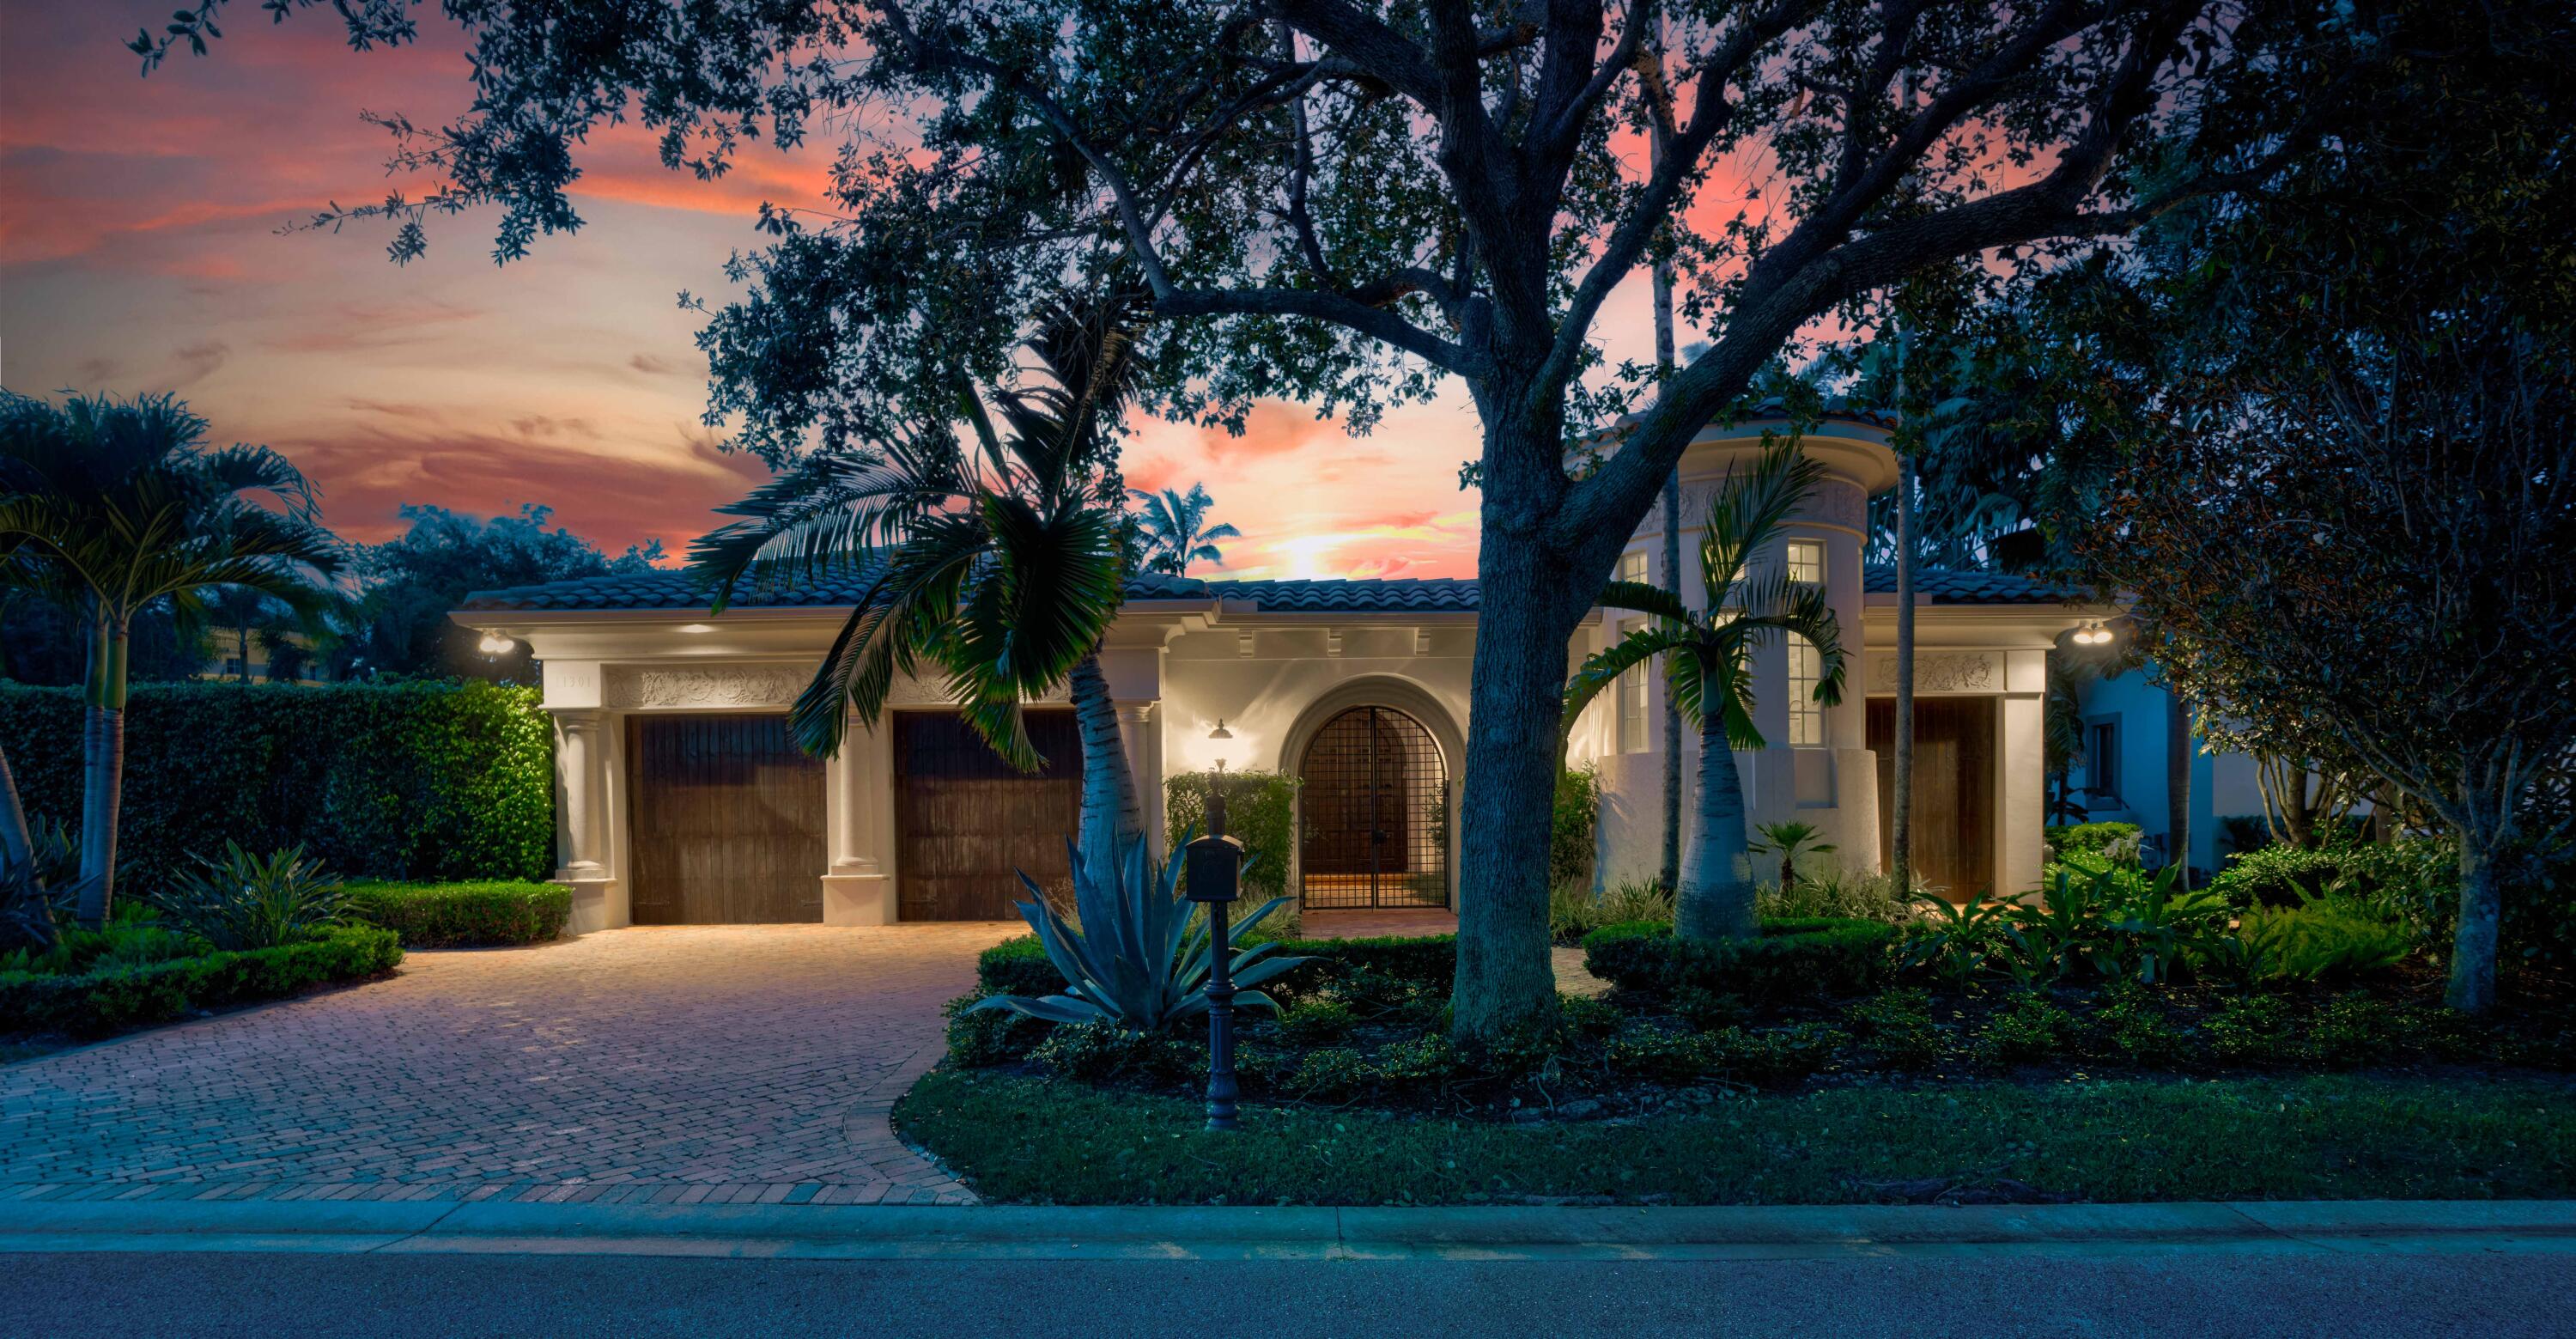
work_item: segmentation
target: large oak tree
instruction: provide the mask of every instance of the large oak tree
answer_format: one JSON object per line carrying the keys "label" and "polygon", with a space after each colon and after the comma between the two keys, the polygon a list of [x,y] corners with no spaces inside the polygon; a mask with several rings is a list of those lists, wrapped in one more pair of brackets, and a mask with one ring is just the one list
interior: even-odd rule
{"label": "large oak tree", "polygon": [[[862,445],[952,397],[962,379],[998,376],[1033,304],[1071,278],[1131,265],[1151,295],[1149,410],[1236,423],[1257,397],[1292,398],[1365,429],[1386,406],[1462,381],[1478,413],[1483,593],[1464,784],[1457,1029],[1483,1037],[1554,1008],[1546,935],[1545,842],[1568,640],[1690,437],[1813,323],[1936,261],[2127,230],[2182,197],[2256,183],[2303,135],[2247,136],[2248,109],[2329,100],[2337,69],[2366,50],[2371,1],[2175,0],[1527,0],[693,0],[446,1],[473,41],[474,110],[448,127],[394,126],[404,167],[440,174],[439,190],[351,211],[393,219],[397,257],[417,253],[433,215],[493,204],[503,259],[580,220],[570,200],[583,136],[620,117],[656,128],[669,166],[715,176],[749,140],[844,137],[830,198],[764,210],[773,243],[734,264],[746,294],[711,311],[712,410],[773,461]],[[1600,324],[1606,299],[1667,254],[1706,349],[1669,377],[1607,363]],[[414,6],[374,0],[336,5],[360,47],[411,37]],[[204,43],[220,0],[135,40],[146,61]],[[1568,447],[1626,413],[1625,445],[1595,468]]]}

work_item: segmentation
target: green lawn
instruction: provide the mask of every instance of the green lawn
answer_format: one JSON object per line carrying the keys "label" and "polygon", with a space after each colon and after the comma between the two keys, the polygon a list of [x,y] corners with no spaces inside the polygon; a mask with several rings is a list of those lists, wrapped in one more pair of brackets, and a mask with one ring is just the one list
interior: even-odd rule
{"label": "green lawn", "polygon": [[1044,1203],[1457,1204],[1565,1196],[1685,1204],[1847,1203],[1897,1198],[1868,1184],[1950,1178],[1979,1187],[2003,1178],[2089,1201],[2562,1197],[2576,1195],[2576,1083],[2548,1078],[2436,1079],[2358,1075],[1856,1088],[1722,1101],[1705,1114],[1657,1117],[1631,1124],[1581,1123],[1517,1127],[1349,1112],[1248,1108],[1240,1134],[1205,1134],[1196,1103],[994,1072],[941,1070],[928,1075],[896,1108],[897,1128],[942,1157],[990,1201]]}

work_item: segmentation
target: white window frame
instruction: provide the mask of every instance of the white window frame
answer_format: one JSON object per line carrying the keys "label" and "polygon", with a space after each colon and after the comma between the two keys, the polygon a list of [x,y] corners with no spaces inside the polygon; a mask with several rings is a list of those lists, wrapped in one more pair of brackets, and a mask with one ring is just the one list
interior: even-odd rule
{"label": "white window frame", "polygon": [[1789,539],[1784,546],[1784,562],[1787,578],[1792,581],[1807,584],[1822,584],[1826,578],[1826,546],[1821,540],[1803,539]]}
{"label": "white window frame", "polygon": [[[1649,723],[1650,697],[1645,675],[1650,661],[1641,663],[1622,674],[1614,686],[1615,748],[1622,753],[1644,752],[1651,748]],[[1650,556],[1645,550],[1622,553],[1617,570],[1617,579],[1624,582],[1646,583],[1651,580]],[[1622,636],[1645,625],[1640,622],[1623,625],[1617,631]]]}
{"label": "white window frame", "polygon": [[1823,704],[1812,696],[1821,677],[1821,656],[1813,644],[1797,634],[1789,633],[1786,637],[1788,732],[1790,747],[1823,747],[1826,743],[1826,724]]}

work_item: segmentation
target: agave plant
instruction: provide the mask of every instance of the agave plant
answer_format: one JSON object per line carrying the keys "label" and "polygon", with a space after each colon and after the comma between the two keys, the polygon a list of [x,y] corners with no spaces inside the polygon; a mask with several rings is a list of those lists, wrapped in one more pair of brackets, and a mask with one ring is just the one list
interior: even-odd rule
{"label": "agave plant", "polygon": [[[1105,886],[1079,858],[1072,860],[1077,927],[1050,907],[1040,886],[1021,874],[1030,896],[1017,907],[1068,984],[1064,993],[1039,997],[993,996],[979,1002],[973,1010],[1004,1009],[1055,1023],[1107,1022],[1132,1032],[1151,1032],[1206,1010],[1212,946],[1209,928],[1177,890],[1182,861],[1154,862],[1142,838],[1119,843],[1114,864],[1116,884]],[[1271,956],[1273,941],[1236,952],[1230,962],[1238,1006],[1277,1009],[1275,1000],[1253,988],[1309,960]],[[1289,899],[1275,896],[1243,918],[1236,929],[1246,934]]]}
{"label": "agave plant", "polygon": [[264,856],[255,855],[229,840],[223,857],[201,858],[198,868],[176,878],[152,900],[176,925],[226,951],[268,948],[296,942],[343,920],[347,896],[340,882],[324,873],[319,861],[308,856],[301,845]]}

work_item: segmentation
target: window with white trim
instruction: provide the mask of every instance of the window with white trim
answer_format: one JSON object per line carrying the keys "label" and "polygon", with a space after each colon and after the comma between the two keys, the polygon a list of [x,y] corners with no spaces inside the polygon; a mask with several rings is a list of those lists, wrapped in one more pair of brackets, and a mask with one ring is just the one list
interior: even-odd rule
{"label": "window with white trim", "polygon": [[1824,706],[1814,697],[1821,676],[1821,657],[1816,647],[1805,638],[1793,633],[1787,635],[1788,701],[1788,743],[1794,747],[1813,747],[1825,744]]}
{"label": "window with white trim", "polygon": [[1793,539],[1786,542],[1785,555],[1786,575],[1790,581],[1811,584],[1821,584],[1825,579],[1825,549],[1822,541]]}
{"label": "window with white trim", "polygon": [[[1619,752],[1643,752],[1649,747],[1647,669],[1652,662],[1644,662],[1626,671],[1616,683],[1614,695],[1618,748]],[[1623,582],[1645,583],[1650,579],[1649,556],[1644,550],[1622,554],[1618,564],[1617,579]],[[1624,634],[1644,625],[1632,624],[1619,630]]]}

